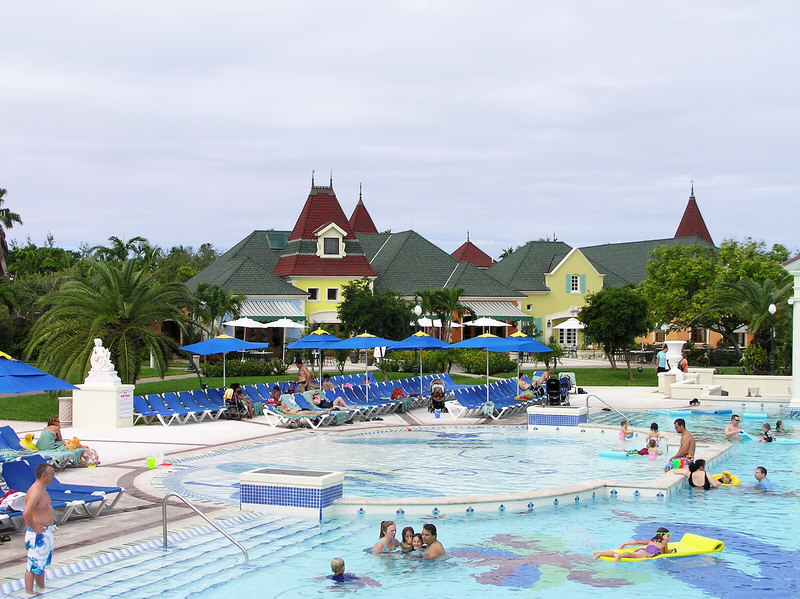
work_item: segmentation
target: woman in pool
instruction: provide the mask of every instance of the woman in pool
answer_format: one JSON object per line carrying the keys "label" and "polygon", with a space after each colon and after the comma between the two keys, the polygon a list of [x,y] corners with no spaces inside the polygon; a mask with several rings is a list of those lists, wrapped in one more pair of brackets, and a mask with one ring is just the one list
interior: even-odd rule
{"label": "woman in pool", "polygon": [[686,468],[680,468],[672,472],[686,476],[691,487],[705,490],[709,490],[713,487],[720,487],[720,482],[712,477],[708,476],[705,469],[705,460],[701,459],[696,459]]}
{"label": "woman in pool", "polygon": [[619,549],[623,549],[627,546],[634,545],[645,545],[633,551],[619,552],[614,550],[604,551],[593,551],[593,559],[597,559],[600,557],[613,557],[616,563],[622,558],[652,558],[669,552],[668,545],[670,534],[669,530],[661,526],[650,540],[633,540],[622,544]]}
{"label": "woman in pool", "polygon": [[402,541],[401,546],[404,553],[412,551],[413,549],[412,539],[415,536],[413,527],[407,525],[402,531]]}
{"label": "woman in pool", "polygon": [[373,548],[373,554],[390,553],[400,548],[401,546],[400,542],[395,537],[397,528],[395,522],[391,521],[383,521],[381,522],[379,539]]}

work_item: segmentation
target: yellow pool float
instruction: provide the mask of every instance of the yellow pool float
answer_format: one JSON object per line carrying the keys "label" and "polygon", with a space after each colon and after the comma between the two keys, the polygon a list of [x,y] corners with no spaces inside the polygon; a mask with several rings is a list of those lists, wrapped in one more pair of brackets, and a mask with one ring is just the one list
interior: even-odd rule
{"label": "yellow pool float", "polygon": [[740,485],[741,481],[739,477],[733,475],[728,471],[723,471],[722,473],[713,475],[713,478],[718,481],[721,481],[723,475],[727,474],[730,477],[731,481],[730,483],[720,483],[721,486],[736,486]]}
{"label": "yellow pool float", "polygon": [[[652,559],[681,557],[719,552],[724,549],[724,544],[722,541],[689,533],[683,535],[680,541],[668,543],[669,553],[657,555],[653,557],[645,557],[637,558],[623,557],[619,561],[647,561]],[[614,549],[614,553],[622,553],[634,551],[643,547],[643,546],[629,546],[624,549]],[[608,556],[600,556],[599,559],[607,561],[614,561],[614,557]]]}

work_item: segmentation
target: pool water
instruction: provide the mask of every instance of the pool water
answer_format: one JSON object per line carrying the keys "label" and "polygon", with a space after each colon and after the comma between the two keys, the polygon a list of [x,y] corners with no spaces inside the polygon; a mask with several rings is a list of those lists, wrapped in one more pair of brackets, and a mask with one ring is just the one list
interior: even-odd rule
{"label": "pool water", "polygon": [[[434,594],[441,597],[543,598],[586,597],[606,598],[656,596],[739,599],[766,596],[778,599],[800,596],[800,552],[795,531],[800,530],[798,446],[751,444],[738,444],[718,466],[742,477],[742,485],[705,492],[686,488],[669,500],[600,500],[542,506],[525,513],[447,515],[439,518],[397,517],[398,530],[409,524],[418,530],[426,522],[434,522],[449,557],[427,564],[400,555],[374,556],[365,552],[378,538],[379,520],[371,517],[336,518],[323,523],[263,515],[228,530],[250,550],[251,565],[241,566],[238,551],[215,533],[177,540],[177,550],[143,552],[128,569],[115,562],[59,583],[52,597],[131,598],[145,597],[211,599],[245,596],[293,598],[382,590],[409,596]],[[722,540],[726,548],[718,554],[620,564],[591,560],[592,550],[612,548],[628,540],[650,537],[658,526],[667,526],[678,540],[686,531]],[[349,571],[365,578],[359,584],[338,586],[325,579],[332,557],[343,557]],[[777,489],[767,492],[753,487],[753,468],[765,464]]]}
{"label": "pool water", "polygon": [[[614,460],[597,456],[600,449],[614,450],[622,447],[614,430],[606,434],[590,428],[583,431],[538,431],[534,434],[519,426],[421,427],[350,433],[309,433],[247,446],[240,449],[173,461],[173,473],[165,478],[164,485],[173,491],[199,499],[210,499],[238,506],[238,475],[242,472],[263,467],[337,470],[346,472],[343,495],[354,497],[429,497],[482,495],[502,492],[536,490],[561,486],[596,478],[629,480],[652,479],[663,473],[663,460],[652,461],[645,458],[627,461],[624,469]],[[623,447],[639,449],[644,445],[643,437],[629,442]]]}

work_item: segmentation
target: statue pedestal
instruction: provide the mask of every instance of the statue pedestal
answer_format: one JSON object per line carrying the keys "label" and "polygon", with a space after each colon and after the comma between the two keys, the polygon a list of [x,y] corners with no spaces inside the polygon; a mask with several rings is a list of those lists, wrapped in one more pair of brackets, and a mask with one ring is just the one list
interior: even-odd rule
{"label": "statue pedestal", "polygon": [[78,386],[80,390],[73,391],[72,414],[73,428],[121,428],[133,426],[133,395],[134,385],[116,384],[85,383]]}

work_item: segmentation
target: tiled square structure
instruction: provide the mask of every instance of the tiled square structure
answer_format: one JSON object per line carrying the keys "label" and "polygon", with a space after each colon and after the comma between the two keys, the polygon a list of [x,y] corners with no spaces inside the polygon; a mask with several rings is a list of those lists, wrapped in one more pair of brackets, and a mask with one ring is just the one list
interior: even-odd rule
{"label": "tiled square structure", "polygon": [[239,475],[240,489],[240,508],[244,509],[315,518],[321,521],[332,506],[334,501],[342,497],[344,477],[344,472],[311,471],[288,469],[263,468],[244,472]]}
{"label": "tiled square structure", "polygon": [[543,406],[545,407],[532,406],[527,409],[527,424],[529,429],[535,426],[575,427],[588,422],[588,407],[558,406]]}

